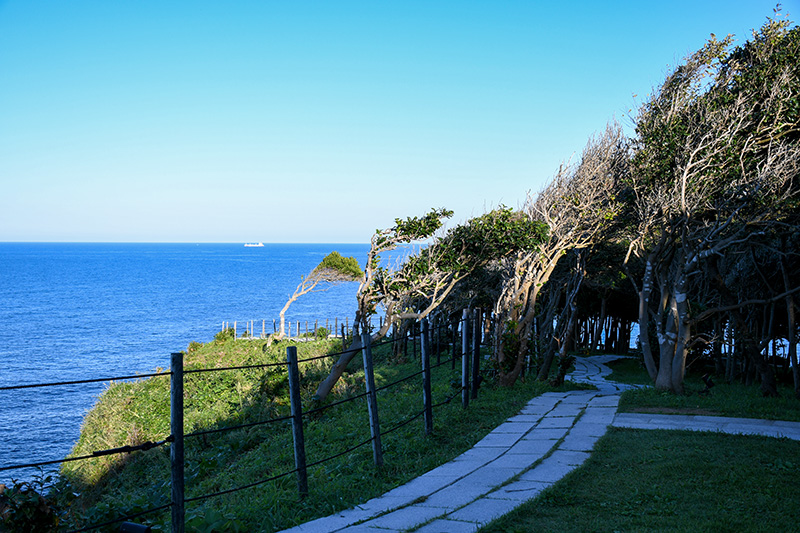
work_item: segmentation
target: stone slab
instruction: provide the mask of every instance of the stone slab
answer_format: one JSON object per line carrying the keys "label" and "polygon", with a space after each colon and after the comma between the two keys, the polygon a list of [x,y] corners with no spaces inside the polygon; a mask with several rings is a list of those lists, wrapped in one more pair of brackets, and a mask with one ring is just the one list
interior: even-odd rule
{"label": "stone slab", "polygon": [[394,531],[401,531],[411,529],[419,525],[441,516],[444,514],[441,509],[417,505],[413,505],[392,512],[364,523],[363,525],[373,528],[382,528]]}
{"label": "stone slab", "polygon": [[557,440],[566,435],[568,428],[564,427],[560,428],[540,428],[538,427],[523,437],[520,442],[532,440]]}
{"label": "stone slab", "polygon": [[422,476],[411,481],[386,493],[385,496],[392,498],[406,498],[407,504],[421,497],[425,497],[438,491],[451,484],[453,482],[446,477],[438,476]]}
{"label": "stone slab", "polygon": [[559,448],[547,459],[548,462],[553,461],[560,464],[564,464],[572,466],[578,466],[583,464],[590,455],[590,452],[580,451],[566,450]]}
{"label": "stone slab", "polygon": [[499,457],[490,463],[489,466],[497,468],[503,468],[516,471],[518,473],[528,468],[537,460],[543,456],[545,452],[540,453],[531,454],[519,453],[507,453]]}
{"label": "stone slab", "polygon": [[451,512],[467,504],[484,495],[490,491],[490,487],[484,486],[476,486],[471,483],[462,480],[450,486],[429,496],[427,499],[417,505],[442,509],[446,512]]}
{"label": "stone slab", "polygon": [[444,464],[426,473],[422,477],[432,477],[445,478],[446,484],[456,481],[470,472],[474,471],[489,463],[484,460],[471,459],[473,460],[455,460]]}
{"label": "stone slab", "polygon": [[480,448],[473,448],[465,452],[453,460],[454,462],[471,461],[481,461],[487,463],[495,459],[507,451],[506,449],[498,447],[484,447]]}
{"label": "stone slab", "polygon": [[580,435],[570,432],[570,434],[565,437],[565,439],[559,447],[560,450],[581,451],[587,452],[591,451],[598,440],[599,440],[600,436],[596,436]]}
{"label": "stone slab", "polygon": [[519,501],[511,500],[483,498],[472,503],[450,514],[448,518],[484,525],[512,511],[519,506]]}
{"label": "stone slab", "polygon": [[519,455],[528,456],[532,458],[531,462],[533,462],[547,453],[554,447],[557,441],[554,439],[532,439],[528,440],[523,440],[517,443],[508,451],[507,455]]}
{"label": "stone slab", "polygon": [[523,502],[534,498],[540,494],[543,490],[549,486],[549,483],[519,480],[508,484],[489,494],[486,498],[508,499]]}
{"label": "stone slab", "polygon": [[520,477],[520,481],[531,481],[551,484],[561,479],[577,467],[576,466],[552,461],[548,458],[544,462],[528,472],[523,473]]}
{"label": "stone slab", "polygon": [[433,522],[414,531],[414,533],[474,533],[479,529],[479,525],[474,523],[451,520],[441,519]]}
{"label": "stone slab", "polygon": [[[517,422],[510,420],[495,428],[490,434],[496,433],[500,433],[523,434],[529,431],[533,426],[536,422]],[[538,418],[536,421],[538,422]]]}
{"label": "stone slab", "polygon": [[523,435],[522,433],[490,433],[475,444],[475,448],[488,447],[499,447],[508,448],[518,441]]}
{"label": "stone slab", "polygon": [[560,428],[570,428],[574,423],[574,417],[552,417],[548,415],[548,416],[542,419],[536,427],[535,430],[543,429]]}

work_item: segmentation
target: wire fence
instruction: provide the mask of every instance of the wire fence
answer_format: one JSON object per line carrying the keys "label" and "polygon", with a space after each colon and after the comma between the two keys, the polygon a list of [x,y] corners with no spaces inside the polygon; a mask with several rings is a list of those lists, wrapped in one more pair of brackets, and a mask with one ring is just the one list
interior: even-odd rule
{"label": "wire fence", "polygon": [[[432,330],[426,319],[412,327],[410,337],[392,337],[373,345],[369,331],[362,334],[360,348],[364,370],[364,391],[339,400],[304,410],[300,394],[300,365],[343,356],[351,350],[298,360],[297,346],[287,346],[286,362],[211,368],[183,369],[184,353],[172,353],[170,371],[63,382],[15,385],[0,388],[7,391],[38,387],[53,387],[80,384],[170,377],[170,433],[159,440],[95,451],[91,453],[57,460],[0,466],[0,471],[10,471],[91,459],[104,456],[135,453],[165,446],[170,447],[170,500],[151,508],[124,515],[112,520],[73,529],[73,533],[96,530],[120,524],[134,526],[130,521],[149,515],[171,511],[172,532],[184,532],[185,505],[248,489],[291,476],[296,476],[298,495],[308,495],[308,469],[340,458],[368,445],[372,445],[373,461],[378,466],[383,464],[381,438],[423,418],[423,430],[427,436],[433,433],[433,411],[461,396],[462,407],[467,408],[470,400],[478,397],[479,361],[481,338],[481,310],[464,311],[460,322],[441,325]],[[294,468],[241,485],[186,498],[184,443],[186,439],[205,438],[210,435],[260,426],[287,423],[291,424]],[[200,430],[184,434],[184,382],[187,375],[266,369],[273,368],[288,375],[290,414],[230,426]],[[306,459],[305,421],[321,412],[366,398],[370,436],[337,452],[310,462]],[[409,338],[416,361],[418,344],[421,369],[376,387],[375,381],[373,348],[403,342],[406,349]],[[422,408],[391,421],[387,429],[382,430],[378,393],[387,393],[405,385],[422,394]],[[431,386],[432,371],[449,365],[453,370],[461,360],[461,384],[449,395],[434,404]],[[441,345],[451,348],[448,357],[442,358]],[[458,336],[461,340],[460,351],[457,346]],[[431,364],[432,352],[437,359]]]}
{"label": "wire fence", "polygon": [[[301,339],[306,338],[316,338],[320,336],[345,337],[353,335],[353,325],[347,316],[343,319],[335,317],[323,320],[299,320],[285,319],[284,324],[284,334],[289,338]],[[221,331],[231,331],[235,337],[258,339],[263,339],[280,332],[281,328],[280,319],[254,319],[227,321],[223,321],[221,325]],[[381,328],[383,324],[383,317],[378,317],[373,319],[369,326],[373,331]]]}

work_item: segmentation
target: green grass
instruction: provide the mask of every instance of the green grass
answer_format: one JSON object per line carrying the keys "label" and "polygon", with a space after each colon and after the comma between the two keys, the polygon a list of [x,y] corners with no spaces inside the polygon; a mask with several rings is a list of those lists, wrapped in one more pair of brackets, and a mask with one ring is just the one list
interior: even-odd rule
{"label": "green grass", "polygon": [[[649,531],[684,532],[795,531],[800,520],[800,511],[795,503],[800,497],[800,442],[787,439],[682,431],[650,431],[610,428],[607,434],[599,440],[591,456],[584,465],[544,491],[539,497],[482,529],[482,533],[544,531]],[[788,387],[780,388],[781,398],[762,398],[757,386],[717,383],[708,396],[698,394],[705,386],[699,377],[688,375],[686,383],[687,395],[681,396],[648,388],[623,392],[619,410],[698,414],[791,420],[800,420],[800,405]],[[651,384],[642,363],[635,359],[621,359],[608,364],[614,371],[608,379],[631,384]]]}
{"label": "green grass", "polygon": [[[548,385],[531,380],[509,389],[483,384],[479,397],[464,411],[459,397],[434,411],[434,435],[425,437],[421,417],[383,437],[384,467],[374,467],[370,445],[345,453],[340,459],[309,467],[309,496],[299,499],[294,474],[241,491],[186,504],[187,531],[275,531],[338,511],[379,495],[462,453],[507,418],[518,412],[530,398],[552,389]],[[66,463],[61,471],[71,490],[81,494],[71,505],[68,526],[95,524],[169,503],[169,449],[165,446],[144,452]],[[294,468],[290,424],[283,422],[186,439],[186,495],[189,499],[266,479]],[[271,368],[186,375],[185,385],[185,432],[231,426],[289,414],[285,373]],[[112,383],[86,418],[73,454],[80,455],[97,450],[164,439],[169,433],[169,378],[156,377],[133,383]],[[323,411],[306,420],[305,439],[309,464],[344,451],[369,437],[365,400],[360,399]],[[257,364],[285,360],[286,343],[269,347],[257,340],[228,339],[191,347],[184,363],[187,369]],[[400,424],[422,408],[419,376],[378,394],[381,426],[384,431]],[[420,364],[390,354],[387,346],[374,349],[377,386],[417,372]],[[333,358],[301,364],[304,407],[310,408],[317,383],[327,374]],[[357,358],[335,388],[332,401],[362,393],[364,377]],[[446,365],[435,370],[433,388],[434,404],[457,392],[450,383],[459,379],[459,370]],[[322,341],[297,344],[300,360],[338,350],[340,343]],[[135,522],[151,525],[156,530],[168,530],[169,511],[139,518]]]}
{"label": "green grass", "polygon": [[800,442],[782,439],[684,431],[649,431],[612,428],[597,444],[593,453],[584,465],[544,491],[539,497],[482,529],[482,533],[507,533],[537,531],[646,531],[685,532],[796,531],[800,520],[800,509],[796,504],[800,496]]}
{"label": "green grass", "polygon": [[[686,395],[676,395],[669,392],[658,391],[650,387],[625,392],[622,396],[619,407],[619,412],[653,412],[671,414],[702,414],[700,415],[767,419],[774,420],[800,421],[800,401],[794,398],[794,390],[786,386],[778,386],[779,398],[767,398],[761,394],[757,385],[747,386],[737,382],[729,384],[722,379],[712,377],[715,383],[708,394],[700,394],[706,387],[699,375],[689,373],[685,381]],[[637,359],[621,359],[607,364],[614,371],[607,379],[624,383],[650,385],[652,384],[641,362]]]}

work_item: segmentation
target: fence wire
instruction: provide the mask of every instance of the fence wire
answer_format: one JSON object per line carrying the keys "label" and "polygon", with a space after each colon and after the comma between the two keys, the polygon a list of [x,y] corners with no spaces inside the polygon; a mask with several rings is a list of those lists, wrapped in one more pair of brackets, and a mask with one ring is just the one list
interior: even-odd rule
{"label": "fence wire", "polygon": [[[174,441],[174,436],[170,436],[160,441],[154,442],[149,441],[135,446],[125,446],[104,450],[95,451],[87,455],[56,460],[0,467],[0,471],[37,467],[89,459],[109,455],[145,451]],[[132,380],[173,375],[171,371],[153,373],[46,383],[29,384],[0,387],[0,391]],[[243,490],[274,481],[299,472],[295,469],[248,484],[216,492],[184,499],[184,503],[196,502]],[[267,420],[188,433],[184,437],[198,437],[268,424],[288,421],[292,419],[290,415]],[[183,374],[219,372],[224,371],[287,367],[285,362],[215,368],[184,369]],[[97,529],[171,508],[173,503],[164,505],[106,522],[70,531],[76,533]],[[444,323],[428,331],[427,342],[436,346],[436,357],[441,355],[441,344],[456,349],[455,341],[442,343],[440,337],[437,342],[433,342],[434,333],[442,331],[449,333],[457,329],[458,323]],[[373,436],[336,454],[307,464],[306,468],[317,466],[344,456],[372,442]],[[388,337],[371,345],[375,348],[410,340],[414,345],[415,353],[417,338],[422,342],[422,333],[416,334],[412,330],[411,335]],[[366,397],[369,393],[365,392],[301,413],[305,417],[312,416],[331,408]],[[425,414],[424,408],[388,429],[380,432],[380,436],[388,435],[417,420]],[[421,370],[376,388],[375,392],[384,391],[420,376],[425,372]],[[356,350],[346,349],[339,352],[297,360],[299,364],[340,356]],[[429,366],[430,371],[453,362],[462,357],[468,357],[469,353],[461,353]],[[436,409],[449,403],[460,395],[463,388],[459,386],[459,390],[442,401],[431,405],[431,409]],[[385,357],[386,361],[391,357],[391,353]],[[364,347],[357,347],[359,352]]]}

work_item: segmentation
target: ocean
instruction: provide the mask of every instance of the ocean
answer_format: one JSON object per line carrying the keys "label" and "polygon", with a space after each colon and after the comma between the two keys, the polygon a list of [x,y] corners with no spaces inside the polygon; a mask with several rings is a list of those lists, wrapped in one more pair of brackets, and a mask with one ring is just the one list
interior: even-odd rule
{"label": "ocean", "polygon": [[[169,367],[170,353],[185,350],[191,341],[209,342],[226,322],[236,322],[240,333],[247,321],[256,320],[260,334],[262,320],[267,320],[266,332],[302,278],[333,250],[356,258],[363,267],[369,248],[368,244],[265,244],[262,248],[232,244],[0,243],[0,362],[0,387],[132,375]],[[59,459],[68,454],[78,437],[83,417],[107,384],[92,384],[0,391],[0,467]],[[303,324],[348,319],[351,323],[355,312],[357,283],[347,283],[301,297],[289,310],[286,319]],[[8,484],[11,479],[30,479],[37,470],[0,470],[0,483]]]}

